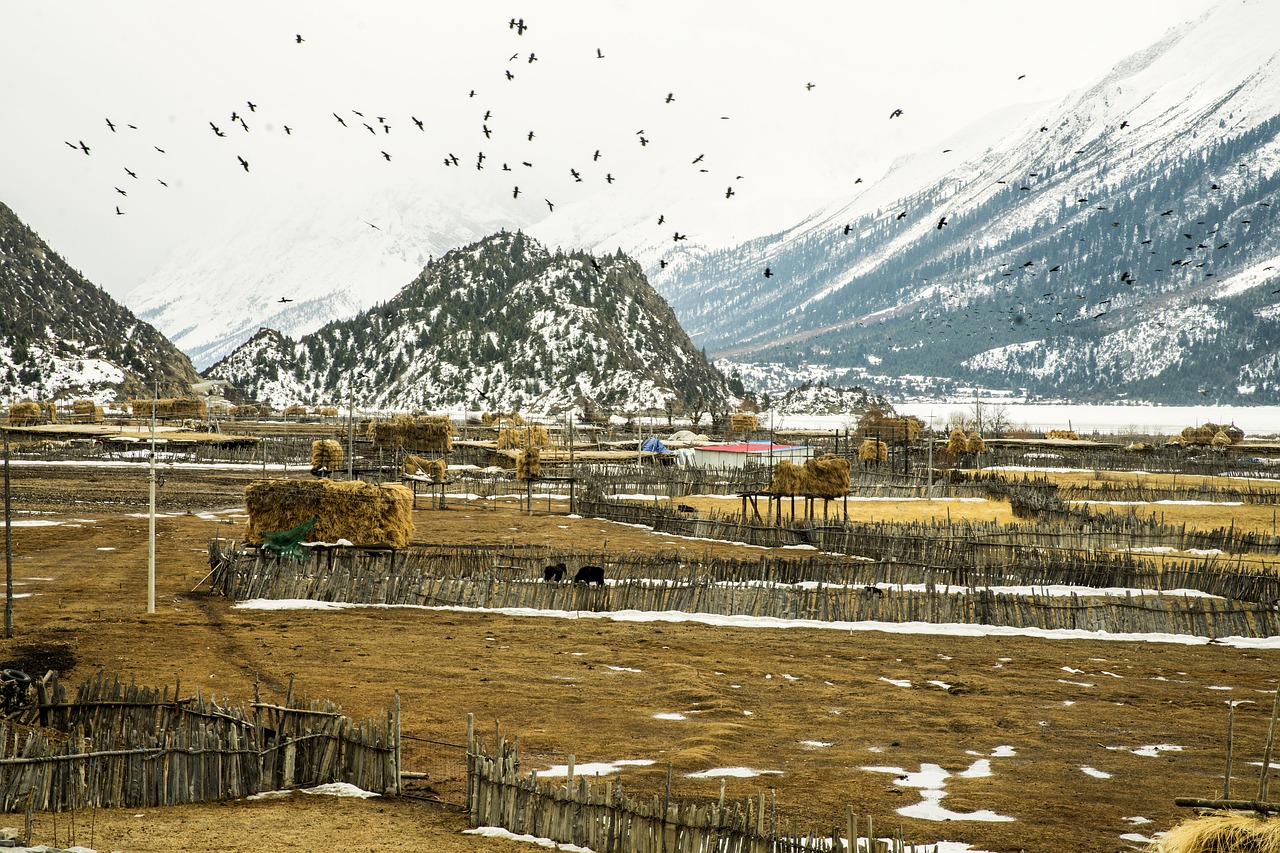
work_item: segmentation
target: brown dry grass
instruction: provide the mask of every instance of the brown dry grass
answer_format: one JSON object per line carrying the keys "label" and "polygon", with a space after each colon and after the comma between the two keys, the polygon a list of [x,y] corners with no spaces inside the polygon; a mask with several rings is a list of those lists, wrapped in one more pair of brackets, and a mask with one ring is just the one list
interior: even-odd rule
{"label": "brown dry grass", "polygon": [[[718,797],[720,781],[688,779],[691,772],[734,765],[782,771],[783,775],[727,780],[728,797],[742,799],[775,787],[779,814],[816,827],[840,821],[847,805],[920,842],[948,838],[996,851],[1116,850],[1136,814],[1165,829],[1187,815],[1171,805],[1174,795],[1210,796],[1219,785],[1226,698],[1255,700],[1236,714],[1239,785],[1245,786],[1266,734],[1266,691],[1275,690],[1280,653],[1218,646],[943,636],[624,622],[588,617],[561,619],[405,608],[328,611],[244,611],[202,592],[190,593],[209,569],[203,551],[212,535],[235,536],[243,523],[181,514],[159,520],[157,614],[145,615],[146,519],[129,515],[145,505],[145,475],[18,468],[14,491],[20,508],[46,507],[71,524],[14,529],[17,590],[36,593],[16,602],[16,637],[0,646],[7,658],[25,647],[66,647],[78,658],[70,682],[102,669],[151,685],[175,683],[248,702],[257,677],[267,698],[277,700],[292,676],[299,691],[336,700],[355,718],[378,713],[400,692],[407,735],[457,744],[469,711],[489,733],[495,721],[520,740],[526,769],[543,769],[573,753],[579,762],[648,757],[655,765],[622,771],[628,790],[660,793],[671,762],[676,798]],[[234,803],[99,813],[92,817],[98,850],[249,849],[516,850],[516,845],[460,837],[457,812],[412,801],[294,800],[281,803]],[[456,504],[447,511],[416,510],[416,542],[450,544],[515,542],[579,550],[677,550],[689,561],[707,551],[756,558],[760,549],[684,540],[598,520]],[[985,807],[1016,818],[1015,823],[933,822],[898,817],[894,810],[919,801],[918,791],[863,766],[884,765],[916,770],[933,762],[952,772],[944,805],[961,812]],[[406,751],[408,768],[431,774],[421,793],[455,804],[462,801],[463,766],[457,749],[413,740]],[[162,509],[235,505],[243,484],[223,472],[172,478],[161,491]],[[992,760],[990,778],[955,776],[1006,743],[1018,754]],[[1134,747],[1174,743],[1184,749],[1150,758],[1107,747]],[[37,821],[37,841],[53,841],[51,815]],[[75,842],[86,843],[88,814],[77,814]],[[1114,774],[1099,780],[1081,772],[1088,765]],[[58,837],[65,844],[69,815],[60,815]],[[683,721],[655,719],[658,712],[683,712]],[[952,511],[989,505],[949,502]],[[910,689],[892,685],[886,678],[911,680]]]}

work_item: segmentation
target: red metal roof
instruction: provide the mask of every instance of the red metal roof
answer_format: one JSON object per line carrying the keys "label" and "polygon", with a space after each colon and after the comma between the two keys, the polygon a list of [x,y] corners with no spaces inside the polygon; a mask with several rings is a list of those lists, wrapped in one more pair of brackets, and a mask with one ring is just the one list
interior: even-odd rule
{"label": "red metal roof", "polygon": [[[767,442],[740,442],[729,444],[707,445],[694,448],[702,451],[736,453],[770,453],[771,445]],[[805,449],[804,446],[786,445],[775,445],[771,446],[773,452],[801,449]]]}

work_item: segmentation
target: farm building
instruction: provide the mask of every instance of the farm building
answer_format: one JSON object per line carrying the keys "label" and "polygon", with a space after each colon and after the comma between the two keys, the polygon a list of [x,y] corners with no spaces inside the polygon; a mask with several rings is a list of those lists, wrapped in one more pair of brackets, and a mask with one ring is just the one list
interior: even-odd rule
{"label": "farm building", "polygon": [[741,442],[739,443],[706,445],[694,448],[692,464],[703,467],[738,468],[757,465],[770,466],[784,460],[800,464],[814,455],[814,449],[808,446],[771,444],[770,442]]}

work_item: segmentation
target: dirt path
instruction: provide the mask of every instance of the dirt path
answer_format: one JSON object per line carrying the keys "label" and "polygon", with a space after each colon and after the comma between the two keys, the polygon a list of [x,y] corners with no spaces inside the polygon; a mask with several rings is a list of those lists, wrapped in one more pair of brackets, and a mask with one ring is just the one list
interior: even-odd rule
{"label": "dirt path", "polygon": [[[562,619],[414,608],[365,608],[336,611],[257,611],[240,609],[195,587],[208,571],[206,543],[240,532],[226,517],[185,511],[233,506],[245,481],[216,474],[207,482],[165,483],[161,507],[177,513],[158,522],[157,613],[146,615],[146,519],[119,512],[146,506],[145,478],[95,479],[81,489],[78,478],[25,472],[14,490],[55,524],[14,529],[15,579],[15,637],[0,646],[4,660],[62,660],[69,684],[100,670],[151,685],[173,684],[247,703],[256,677],[266,697],[280,698],[292,678],[295,691],[333,700],[355,717],[382,713],[399,691],[408,736],[407,767],[430,774],[418,792],[454,805],[462,803],[463,764],[459,744],[469,711],[482,729],[519,735],[526,768],[543,770],[573,754],[578,763],[640,758],[655,762],[618,771],[630,791],[661,791],[671,764],[675,797],[718,797],[721,779],[689,776],[718,768],[744,767],[776,773],[724,780],[730,799],[775,789],[779,816],[823,828],[841,820],[847,805],[916,841],[963,840],[992,851],[1124,850],[1121,834],[1165,829],[1185,814],[1171,804],[1175,795],[1210,796],[1221,783],[1225,700],[1250,700],[1237,712],[1237,785],[1247,788],[1261,750],[1280,654],[1219,646],[730,627],[581,617]],[[252,849],[506,850],[516,845],[461,836],[457,811],[413,800],[339,800],[296,796],[285,802],[240,802],[94,815],[94,846],[101,850]],[[468,507],[416,512],[418,542],[450,544],[516,542],[616,551],[684,548],[689,560],[707,551],[758,558],[761,549],[683,541],[608,522]],[[948,773],[941,805],[958,812],[989,810],[1013,821],[925,821],[895,813],[922,800],[915,778],[875,767],[916,773],[932,763]],[[41,816],[36,840],[52,842],[52,816]],[[85,815],[77,815],[75,841],[87,844]],[[69,824],[58,816],[59,839],[66,844]]]}

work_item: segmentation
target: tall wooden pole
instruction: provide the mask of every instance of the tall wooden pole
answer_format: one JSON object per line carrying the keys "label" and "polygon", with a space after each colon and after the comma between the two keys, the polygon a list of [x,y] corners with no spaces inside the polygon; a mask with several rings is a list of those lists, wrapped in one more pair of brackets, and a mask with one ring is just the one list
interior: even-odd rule
{"label": "tall wooden pole", "polygon": [[152,615],[155,611],[155,538],[156,516],[156,475],[155,471],[156,453],[156,411],[158,407],[158,385],[154,393],[151,420],[150,459],[149,498],[148,572],[147,603],[147,613]]}
{"label": "tall wooden pole", "polygon": [[10,454],[8,429],[4,433],[3,497],[4,505],[6,587],[4,623],[4,637],[10,639],[13,635],[13,588],[12,563],[11,518],[10,475],[9,458]]}

